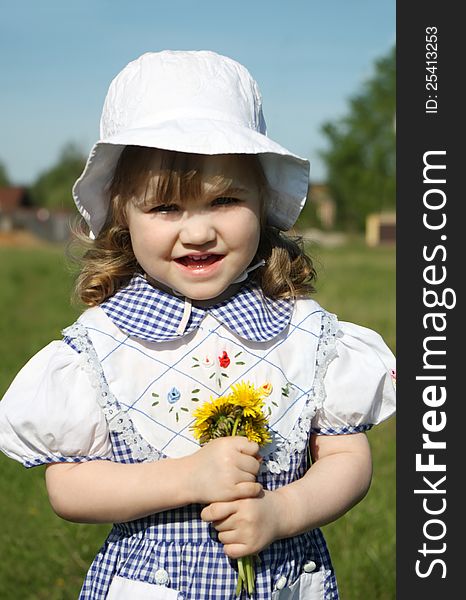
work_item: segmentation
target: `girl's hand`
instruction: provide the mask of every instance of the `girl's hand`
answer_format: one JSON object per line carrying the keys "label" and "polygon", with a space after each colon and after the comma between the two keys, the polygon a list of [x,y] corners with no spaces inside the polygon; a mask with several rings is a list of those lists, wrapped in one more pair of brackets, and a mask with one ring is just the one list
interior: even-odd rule
{"label": "girl's hand", "polygon": [[238,500],[231,502],[218,502],[211,504],[202,510],[201,517],[205,522],[212,522],[214,527],[219,533],[219,539],[224,545],[225,554],[234,559],[259,552],[275,540],[282,537],[281,524],[284,514],[283,500],[280,495],[273,491],[262,491],[258,497]]}
{"label": "girl's hand", "polygon": [[362,433],[328,436],[311,436],[311,447],[314,463],[302,478],[274,491],[265,490],[257,497],[227,502],[214,502],[202,510],[201,517],[204,521],[211,522],[219,533],[219,539],[224,545],[225,553],[232,558],[237,558],[258,552],[277,539],[295,536],[311,529],[325,525],[338,518],[363,498],[370,484],[371,472],[370,450],[366,436]]}
{"label": "girl's hand", "polygon": [[255,481],[260,465],[258,454],[259,448],[257,443],[248,441],[245,437],[236,436],[220,438],[210,441],[198,451],[187,458],[189,465],[190,481],[186,483],[191,487],[193,503],[208,504],[215,502],[227,502],[243,498],[252,498],[258,496],[262,490],[262,486]]}

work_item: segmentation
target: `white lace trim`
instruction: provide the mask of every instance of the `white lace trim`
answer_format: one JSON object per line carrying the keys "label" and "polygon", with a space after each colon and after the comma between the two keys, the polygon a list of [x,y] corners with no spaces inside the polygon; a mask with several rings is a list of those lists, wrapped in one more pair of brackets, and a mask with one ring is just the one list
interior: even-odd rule
{"label": "white lace trim", "polygon": [[324,312],[322,317],[320,338],[316,353],[316,363],[313,387],[307,398],[305,406],[288,439],[283,442],[263,463],[262,468],[276,474],[290,470],[292,454],[305,451],[308,442],[309,434],[311,427],[311,422],[318,409],[322,407],[326,397],[324,381],[328,366],[337,355],[336,344],[336,336],[338,329],[338,321],[335,315]]}
{"label": "white lace trim", "polygon": [[92,386],[98,391],[97,399],[104,412],[110,431],[118,434],[129,448],[134,459],[139,460],[154,461],[159,459],[163,456],[159,451],[152,448],[136,430],[129,416],[121,407],[108,386],[102,366],[85,327],[78,322],[63,331],[63,334],[73,340],[73,344],[80,354],[81,367],[88,375]]}
{"label": "white lace trim", "polygon": [[314,401],[317,409],[322,407],[326,397],[324,380],[329,364],[337,357],[336,342],[336,338],[339,327],[336,315],[329,313],[324,313],[322,319],[322,330],[316,354],[316,371],[313,391]]}

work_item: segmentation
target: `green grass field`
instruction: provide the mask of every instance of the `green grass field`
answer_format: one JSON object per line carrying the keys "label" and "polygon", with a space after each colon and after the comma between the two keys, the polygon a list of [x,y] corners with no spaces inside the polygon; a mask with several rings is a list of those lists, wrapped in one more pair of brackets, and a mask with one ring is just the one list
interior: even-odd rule
{"label": "green grass field", "polygon": [[[88,566],[110,527],[67,523],[55,516],[48,503],[43,480],[43,467],[28,470],[0,454],[0,500],[3,515],[0,533],[0,600],[72,600],[76,598]],[[343,518],[324,528],[334,562],[343,600],[394,600],[395,595],[395,420],[391,419],[368,433],[373,453],[374,475],[372,487],[367,497]],[[0,249],[0,398],[18,370],[37,351],[51,340],[59,338],[61,329],[73,321],[79,310],[70,306],[71,275],[67,269],[62,248]],[[375,329],[382,334],[391,348],[395,351],[395,257],[393,248],[367,249],[359,240],[338,248],[330,249],[311,245],[310,250],[319,274],[316,298],[324,307],[338,315],[341,320],[353,321]]]}

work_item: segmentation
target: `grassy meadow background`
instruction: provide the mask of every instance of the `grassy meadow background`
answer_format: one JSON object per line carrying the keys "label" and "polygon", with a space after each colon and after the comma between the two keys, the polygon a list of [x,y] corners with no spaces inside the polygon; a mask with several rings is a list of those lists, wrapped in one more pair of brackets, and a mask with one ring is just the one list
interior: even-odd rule
{"label": "grassy meadow background", "polygon": [[[28,470],[0,454],[0,503],[2,515],[0,533],[0,600],[72,600],[77,598],[83,578],[91,561],[110,527],[68,523],[55,516],[48,504],[44,483],[44,466]],[[61,329],[72,322],[80,311],[69,305],[72,277],[61,247],[38,246],[31,248],[0,248],[0,398],[17,371],[31,356],[50,341],[59,338]],[[373,453],[374,475],[371,489],[367,497],[344,517],[324,529],[336,569],[342,600],[394,600],[395,595],[395,418],[368,432]],[[357,239],[334,249],[311,244],[310,251],[319,274],[316,298],[322,305],[339,316],[341,320],[353,321],[379,331],[395,352],[395,252],[393,247],[367,248],[362,241]]]}

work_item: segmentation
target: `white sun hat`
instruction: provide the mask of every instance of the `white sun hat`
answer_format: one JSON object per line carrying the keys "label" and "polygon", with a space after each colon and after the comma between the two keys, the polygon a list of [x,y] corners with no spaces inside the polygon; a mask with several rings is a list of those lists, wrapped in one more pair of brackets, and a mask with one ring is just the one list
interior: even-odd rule
{"label": "white sun hat", "polygon": [[267,223],[286,231],[294,224],[306,200],[309,176],[309,161],[292,153],[267,137],[261,97],[257,84],[245,67],[230,58],[208,51],[166,51],[146,53],[128,64],[111,82],[105,101],[100,122],[100,139],[92,149],[82,174],[73,187],[73,195],[77,208],[88,224],[93,236],[97,236],[106,220],[109,204],[109,188],[119,156],[126,145],[133,145],[207,155],[226,154],[255,154],[259,156],[267,182],[266,203]]}

